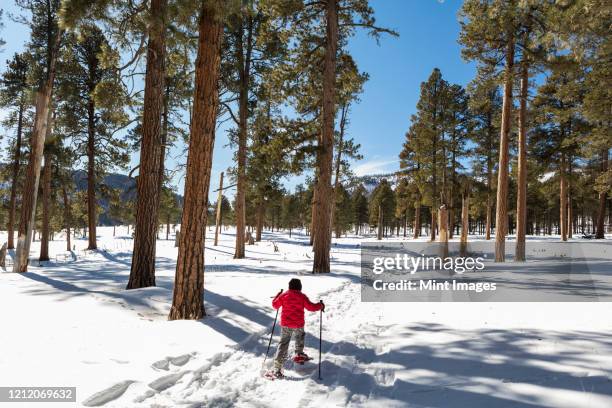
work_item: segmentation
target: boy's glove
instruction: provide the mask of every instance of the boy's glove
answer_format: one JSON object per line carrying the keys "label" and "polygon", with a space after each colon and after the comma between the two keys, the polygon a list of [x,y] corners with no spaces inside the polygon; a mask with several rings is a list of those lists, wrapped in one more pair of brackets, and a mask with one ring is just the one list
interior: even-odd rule
{"label": "boy's glove", "polygon": [[324,311],[325,309],[325,305],[323,301],[321,299],[319,303],[321,304],[321,311]]}

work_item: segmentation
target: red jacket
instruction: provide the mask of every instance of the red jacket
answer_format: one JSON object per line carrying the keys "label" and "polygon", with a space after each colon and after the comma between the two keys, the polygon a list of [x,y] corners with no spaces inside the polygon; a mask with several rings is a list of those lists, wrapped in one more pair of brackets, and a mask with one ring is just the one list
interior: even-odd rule
{"label": "red jacket", "polygon": [[312,303],[305,294],[297,290],[288,290],[273,299],[272,306],[276,309],[282,307],[281,316],[281,325],[285,327],[294,328],[299,328],[303,327],[305,323],[304,318],[304,309],[314,312],[315,311],[319,311],[323,306],[319,303]]}

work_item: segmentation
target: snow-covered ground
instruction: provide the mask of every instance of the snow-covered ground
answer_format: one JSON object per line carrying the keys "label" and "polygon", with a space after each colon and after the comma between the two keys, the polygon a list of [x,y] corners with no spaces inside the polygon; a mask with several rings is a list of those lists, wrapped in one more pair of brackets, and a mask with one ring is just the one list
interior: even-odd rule
{"label": "snow-covered ground", "polygon": [[[312,252],[304,235],[266,232],[263,241],[247,248],[247,260],[233,260],[233,231],[225,230],[217,248],[208,239],[206,252],[205,303],[208,316],[200,321],[166,321],[171,302],[176,251],[173,240],[158,240],[157,287],[126,291],[132,242],[122,227],[114,239],[111,228],[99,228],[100,252],[85,253],[86,240],[76,240],[76,259],[54,256],[64,253],[65,241],[51,242],[52,262],[39,266],[35,261],[26,274],[0,273],[0,386],[77,386],[77,403],[51,406],[158,407],[534,407],[612,407],[612,303],[361,303],[359,237],[334,239],[331,275],[310,276]],[[302,367],[286,364],[286,381],[268,381],[260,375],[274,313],[269,299],[297,275],[302,279],[304,291],[313,301],[324,299],[322,380],[317,379],[317,365],[311,362]],[[319,313],[307,314],[306,352],[317,359],[319,340]],[[32,256],[38,255],[38,242],[33,243]],[[0,243],[7,236],[0,232]],[[274,253],[273,241],[280,250]]]}

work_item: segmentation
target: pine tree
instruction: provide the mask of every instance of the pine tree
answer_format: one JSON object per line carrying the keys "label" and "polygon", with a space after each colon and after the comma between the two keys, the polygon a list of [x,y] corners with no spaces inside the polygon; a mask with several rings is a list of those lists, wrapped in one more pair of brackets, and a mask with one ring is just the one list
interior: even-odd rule
{"label": "pine tree", "polygon": [[169,240],[170,230],[170,225],[178,223],[180,219],[181,211],[181,207],[174,190],[169,186],[164,186],[162,189],[160,202],[159,217],[158,224],[166,224],[166,240]]}
{"label": "pine tree", "polygon": [[352,214],[353,214],[351,197],[349,193],[342,184],[339,183],[335,191],[335,201],[334,205],[335,209],[335,216],[333,219],[333,228],[335,233],[335,237],[339,238],[350,229],[353,219]]}
{"label": "pine tree", "polygon": [[199,19],[199,35],[196,65],[193,116],[190,134],[184,197],[184,203],[181,221],[181,229],[172,306],[170,312],[169,319],[201,319],[205,314],[203,301],[204,267],[204,231],[207,219],[208,200],[218,101],[218,84],[220,65],[220,55],[223,27],[222,23],[223,7],[220,1],[203,2]]}
{"label": "pine tree", "polygon": [[372,193],[371,199],[369,205],[369,225],[377,227],[377,239],[381,240],[383,236],[386,236],[388,228],[393,226],[395,222],[395,216],[396,202],[395,195],[387,179],[382,179],[380,183]]}
{"label": "pine tree", "polygon": [[137,196],[134,245],[130,275],[126,289],[134,289],[151,286],[155,286],[155,261],[159,199],[161,186],[160,161],[162,156],[161,143],[161,121],[164,103],[165,58],[167,21],[167,0],[151,0],[149,12],[147,56],[145,82],[142,127],[142,139],[140,145],[139,175],[137,179]]}
{"label": "pine tree", "polygon": [[58,18],[59,0],[16,0],[18,5],[31,13],[31,19],[22,18],[23,22],[31,28],[31,39],[28,45],[34,55],[35,61],[39,64],[33,75],[37,82],[36,87],[35,117],[32,135],[30,139],[30,153],[23,190],[21,205],[19,232],[14,264],[14,272],[27,272],[28,259],[35,218],[37,197],[44,146],[50,112],[51,97],[54,85],[57,59],[63,31],[58,24]]}
{"label": "pine tree", "polygon": [[239,259],[245,257],[245,216],[247,182],[246,178],[247,168],[247,142],[250,118],[253,111],[253,98],[256,94],[257,87],[261,86],[261,79],[270,69],[270,65],[283,55],[285,47],[279,28],[275,27],[269,14],[271,10],[259,0],[252,0],[244,3],[239,10],[229,15],[227,20],[225,34],[225,57],[222,62],[222,81],[226,89],[234,95],[238,105],[238,113],[234,114],[230,104],[224,103],[225,109],[229,112],[237,127],[234,133],[237,146],[236,159],[237,166],[236,171],[236,238],[234,258]]}
{"label": "pine tree", "polygon": [[29,102],[29,91],[30,89],[27,78],[28,72],[28,56],[25,54],[15,54],[11,61],[7,61],[7,70],[2,74],[0,93],[0,107],[11,109],[8,118],[4,120],[4,125],[8,127],[16,127],[15,139],[11,145],[10,156],[12,163],[12,170],[10,178],[11,187],[9,204],[7,230],[8,236],[7,249],[14,249],[14,233],[16,220],[17,191],[19,184],[19,177],[21,165],[24,127],[27,123],[27,118]]}
{"label": "pine tree", "polygon": [[548,171],[556,171],[557,179],[559,183],[559,228],[562,241],[566,241],[568,237],[568,190],[569,170],[572,166],[573,158],[578,155],[578,140],[582,139],[588,132],[589,128],[581,114],[581,106],[584,93],[584,74],[579,66],[569,58],[564,56],[559,56],[553,60],[551,67],[551,73],[544,84],[538,88],[538,92],[533,102],[537,125],[534,137],[534,148],[541,161],[549,165]]}
{"label": "pine tree", "polygon": [[503,262],[505,258],[505,237],[507,233],[508,215],[507,207],[508,195],[509,154],[512,105],[512,95],[514,76],[515,50],[519,25],[517,21],[517,9],[515,0],[504,1],[498,0],[468,0],[463,3],[460,19],[461,27],[460,42],[464,47],[462,54],[467,60],[478,60],[486,65],[491,65],[500,60],[504,62],[504,87],[500,134],[497,191],[495,233],[496,237],[495,252],[495,262]]}
{"label": "pine tree", "polygon": [[57,123],[65,134],[70,136],[72,145],[76,147],[75,152],[77,159],[83,159],[87,177],[88,250],[97,249],[96,235],[98,190],[100,186],[100,181],[108,169],[121,168],[128,163],[127,143],[117,136],[117,130],[122,129],[129,120],[123,109],[127,102],[126,92],[118,75],[117,54],[112,50],[101,29],[92,25],[80,25],[79,35],[69,34],[66,40],[67,46],[59,62],[58,83],[58,97],[61,101]]}
{"label": "pine tree", "polygon": [[477,77],[469,84],[468,89],[470,97],[469,103],[475,125],[471,138],[474,143],[473,156],[473,167],[477,176],[481,177],[485,180],[486,196],[485,221],[485,239],[489,241],[492,227],[492,216],[494,185],[493,175],[495,168],[495,157],[498,153],[496,139],[498,133],[502,102],[493,66],[483,66],[478,69]]}
{"label": "pine tree", "polygon": [[369,211],[368,200],[365,187],[362,185],[358,185],[353,191],[351,198],[351,207],[353,211],[353,217],[352,222],[355,227],[355,234],[361,234],[363,225],[368,223],[369,219]]}

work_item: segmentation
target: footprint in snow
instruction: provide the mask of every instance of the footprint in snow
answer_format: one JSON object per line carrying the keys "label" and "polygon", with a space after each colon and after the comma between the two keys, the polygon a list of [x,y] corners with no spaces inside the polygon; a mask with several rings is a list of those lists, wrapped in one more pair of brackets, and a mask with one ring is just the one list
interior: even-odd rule
{"label": "footprint in snow", "polygon": [[129,386],[135,382],[131,380],[126,380],[94,394],[82,402],[84,406],[92,407],[99,406],[103,405],[118,398],[123,395]]}
{"label": "footprint in snow", "polygon": [[182,366],[188,363],[195,356],[195,352],[191,354],[186,354],[175,357],[167,357],[164,359],[154,362],[152,365],[153,369],[162,370],[168,371],[171,364],[175,366]]}

